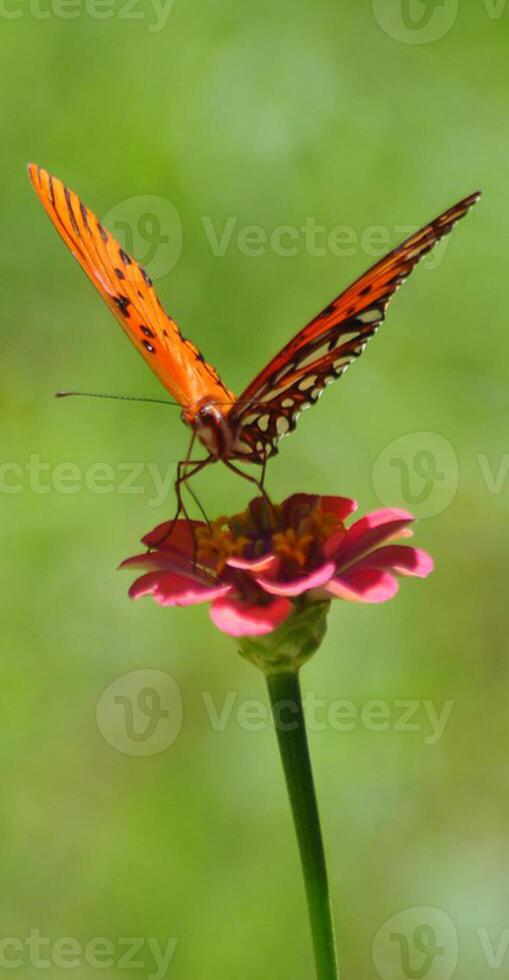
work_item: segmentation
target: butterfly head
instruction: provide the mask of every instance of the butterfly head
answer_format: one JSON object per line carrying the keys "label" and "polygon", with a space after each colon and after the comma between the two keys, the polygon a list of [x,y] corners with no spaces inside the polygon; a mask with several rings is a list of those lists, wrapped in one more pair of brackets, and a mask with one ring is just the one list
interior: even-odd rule
{"label": "butterfly head", "polygon": [[191,421],[192,426],[201,442],[204,446],[215,459],[221,459],[228,458],[231,454],[233,443],[233,435],[224,406],[218,404],[208,399],[202,403]]}

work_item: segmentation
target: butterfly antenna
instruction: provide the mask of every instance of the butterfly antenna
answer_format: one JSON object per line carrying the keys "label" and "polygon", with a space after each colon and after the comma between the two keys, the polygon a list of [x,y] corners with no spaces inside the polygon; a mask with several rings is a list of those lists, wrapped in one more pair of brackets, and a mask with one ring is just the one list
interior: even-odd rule
{"label": "butterfly antenna", "polygon": [[76,397],[83,397],[109,399],[117,400],[141,402],[153,403],[173,406],[174,407],[181,407],[179,403],[157,398],[136,396],[119,395],[103,393],[96,393],[77,391],[59,391],[55,393],[55,398]]}

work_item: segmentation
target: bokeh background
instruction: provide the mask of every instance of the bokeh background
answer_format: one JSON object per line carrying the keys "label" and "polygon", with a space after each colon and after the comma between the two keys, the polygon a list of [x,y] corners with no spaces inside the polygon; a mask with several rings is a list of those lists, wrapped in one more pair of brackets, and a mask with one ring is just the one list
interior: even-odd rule
{"label": "bokeh background", "polygon": [[[478,186],[485,196],[435,260],[424,262],[394,300],[387,323],[358,365],[307,414],[270,468],[269,488],[276,499],[298,489],[355,496],[364,510],[390,503],[406,505],[420,516],[416,540],[436,557],[436,574],[424,584],[411,582],[385,607],[334,606],[326,645],[303,674],[304,691],[323,702],[310,737],[321,803],[344,976],[363,979],[412,975],[372,940],[389,919],[410,908],[409,964],[434,979],[452,976],[458,943],[458,976],[465,980],[508,974],[507,817],[507,360],[506,297],[508,185],[507,80],[508,15],[504,4],[398,2],[246,4],[175,0],[173,5],[10,0],[1,13],[2,242],[1,475],[3,546],[2,685],[1,938],[16,937],[20,945],[1,947],[16,977],[39,976],[33,930],[50,940],[39,951],[52,977],[64,972],[58,939],[83,944],[105,936],[101,971],[82,954],[74,971],[84,978],[133,976],[121,938],[143,937],[137,976],[158,976],[146,940],[178,940],[166,977],[310,980],[313,971],[301,876],[273,730],[246,723],[245,702],[266,703],[262,677],[238,657],[233,643],[212,630],[205,608],[169,611],[126,598],[129,576],[114,569],[143,533],[174,510],[173,494],[155,492],[153,472],[170,475],[187,448],[187,435],[174,411],[135,403],[53,400],[53,392],[62,387],[157,396],[162,391],[53,231],[29,186],[24,165],[34,158],[74,188],[148,264],[164,304],[237,392],[290,335],[393,242]],[[160,671],[173,693],[169,732],[150,735],[137,699],[135,671]],[[216,466],[195,484],[211,514],[244,507],[250,488]],[[425,963],[412,930],[428,921],[446,949]],[[352,703],[356,714],[349,731],[326,720],[338,698]],[[293,227],[292,254],[281,254],[270,234],[282,226]],[[130,697],[138,739],[130,738],[120,688]],[[315,248],[299,230],[308,218],[323,228]],[[369,714],[373,699],[390,719],[376,731]],[[441,734],[429,722],[434,710],[447,721]],[[326,237],[340,225],[340,251]],[[124,481],[133,463],[138,471],[129,490]],[[400,917],[391,931],[406,934]]]}

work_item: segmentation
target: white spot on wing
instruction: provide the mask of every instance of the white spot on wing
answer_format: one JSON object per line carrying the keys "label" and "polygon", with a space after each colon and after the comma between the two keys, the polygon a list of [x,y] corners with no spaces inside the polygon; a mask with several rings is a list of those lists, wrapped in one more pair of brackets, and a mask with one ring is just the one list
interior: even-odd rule
{"label": "white spot on wing", "polygon": [[316,375],[311,375],[304,378],[299,382],[298,387],[300,391],[304,392],[315,385],[316,381]]}
{"label": "white spot on wing", "polygon": [[345,366],[346,366],[347,361],[343,358],[341,358],[335,361],[334,360],[333,366],[336,371],[342,370],[341,369]]}
{"label": "white spot on wing", "polygon": [[366,324],[372,323],[381,319],[380,311],[376,308],[370,308],[361,313],[356,316],[356,319]]}

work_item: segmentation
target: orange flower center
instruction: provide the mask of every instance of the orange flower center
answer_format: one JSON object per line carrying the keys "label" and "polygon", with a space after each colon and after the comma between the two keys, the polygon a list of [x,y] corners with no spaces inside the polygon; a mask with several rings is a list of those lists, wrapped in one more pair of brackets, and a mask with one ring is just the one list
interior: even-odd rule
{"label": "orange flower center", "polygon": [[236,536],[232,533],[229,523],[230,519],[222,517],[212,522],[208,527],[198,528],[196,532],[197,556],[198,561],[214,568],[218,575],[222,574],[227,564],[228,558],[235,556],[242,556],[246,547],[249,543],[249,538],[242,535]]}
{"label": "orange flower center", "polygon": [[277,556],[286,570],[294,572],[308,567],[320,556],[322,544],[333,534],[344,529],[343,523],[333,514],[323,512],[319,502],[312,510],[300,518],[295,527],[283,527],[281,523],[281,508],[276,506],[272,512],[267,511],[267,528],[263,530],[257,527],[249,510],[231,517],[222,516],[206,527],[198,528],[196,532],[197,560],[211,568],[220,576],[225,570],[229,558],[234,557],[256,558],[272,551]]}

